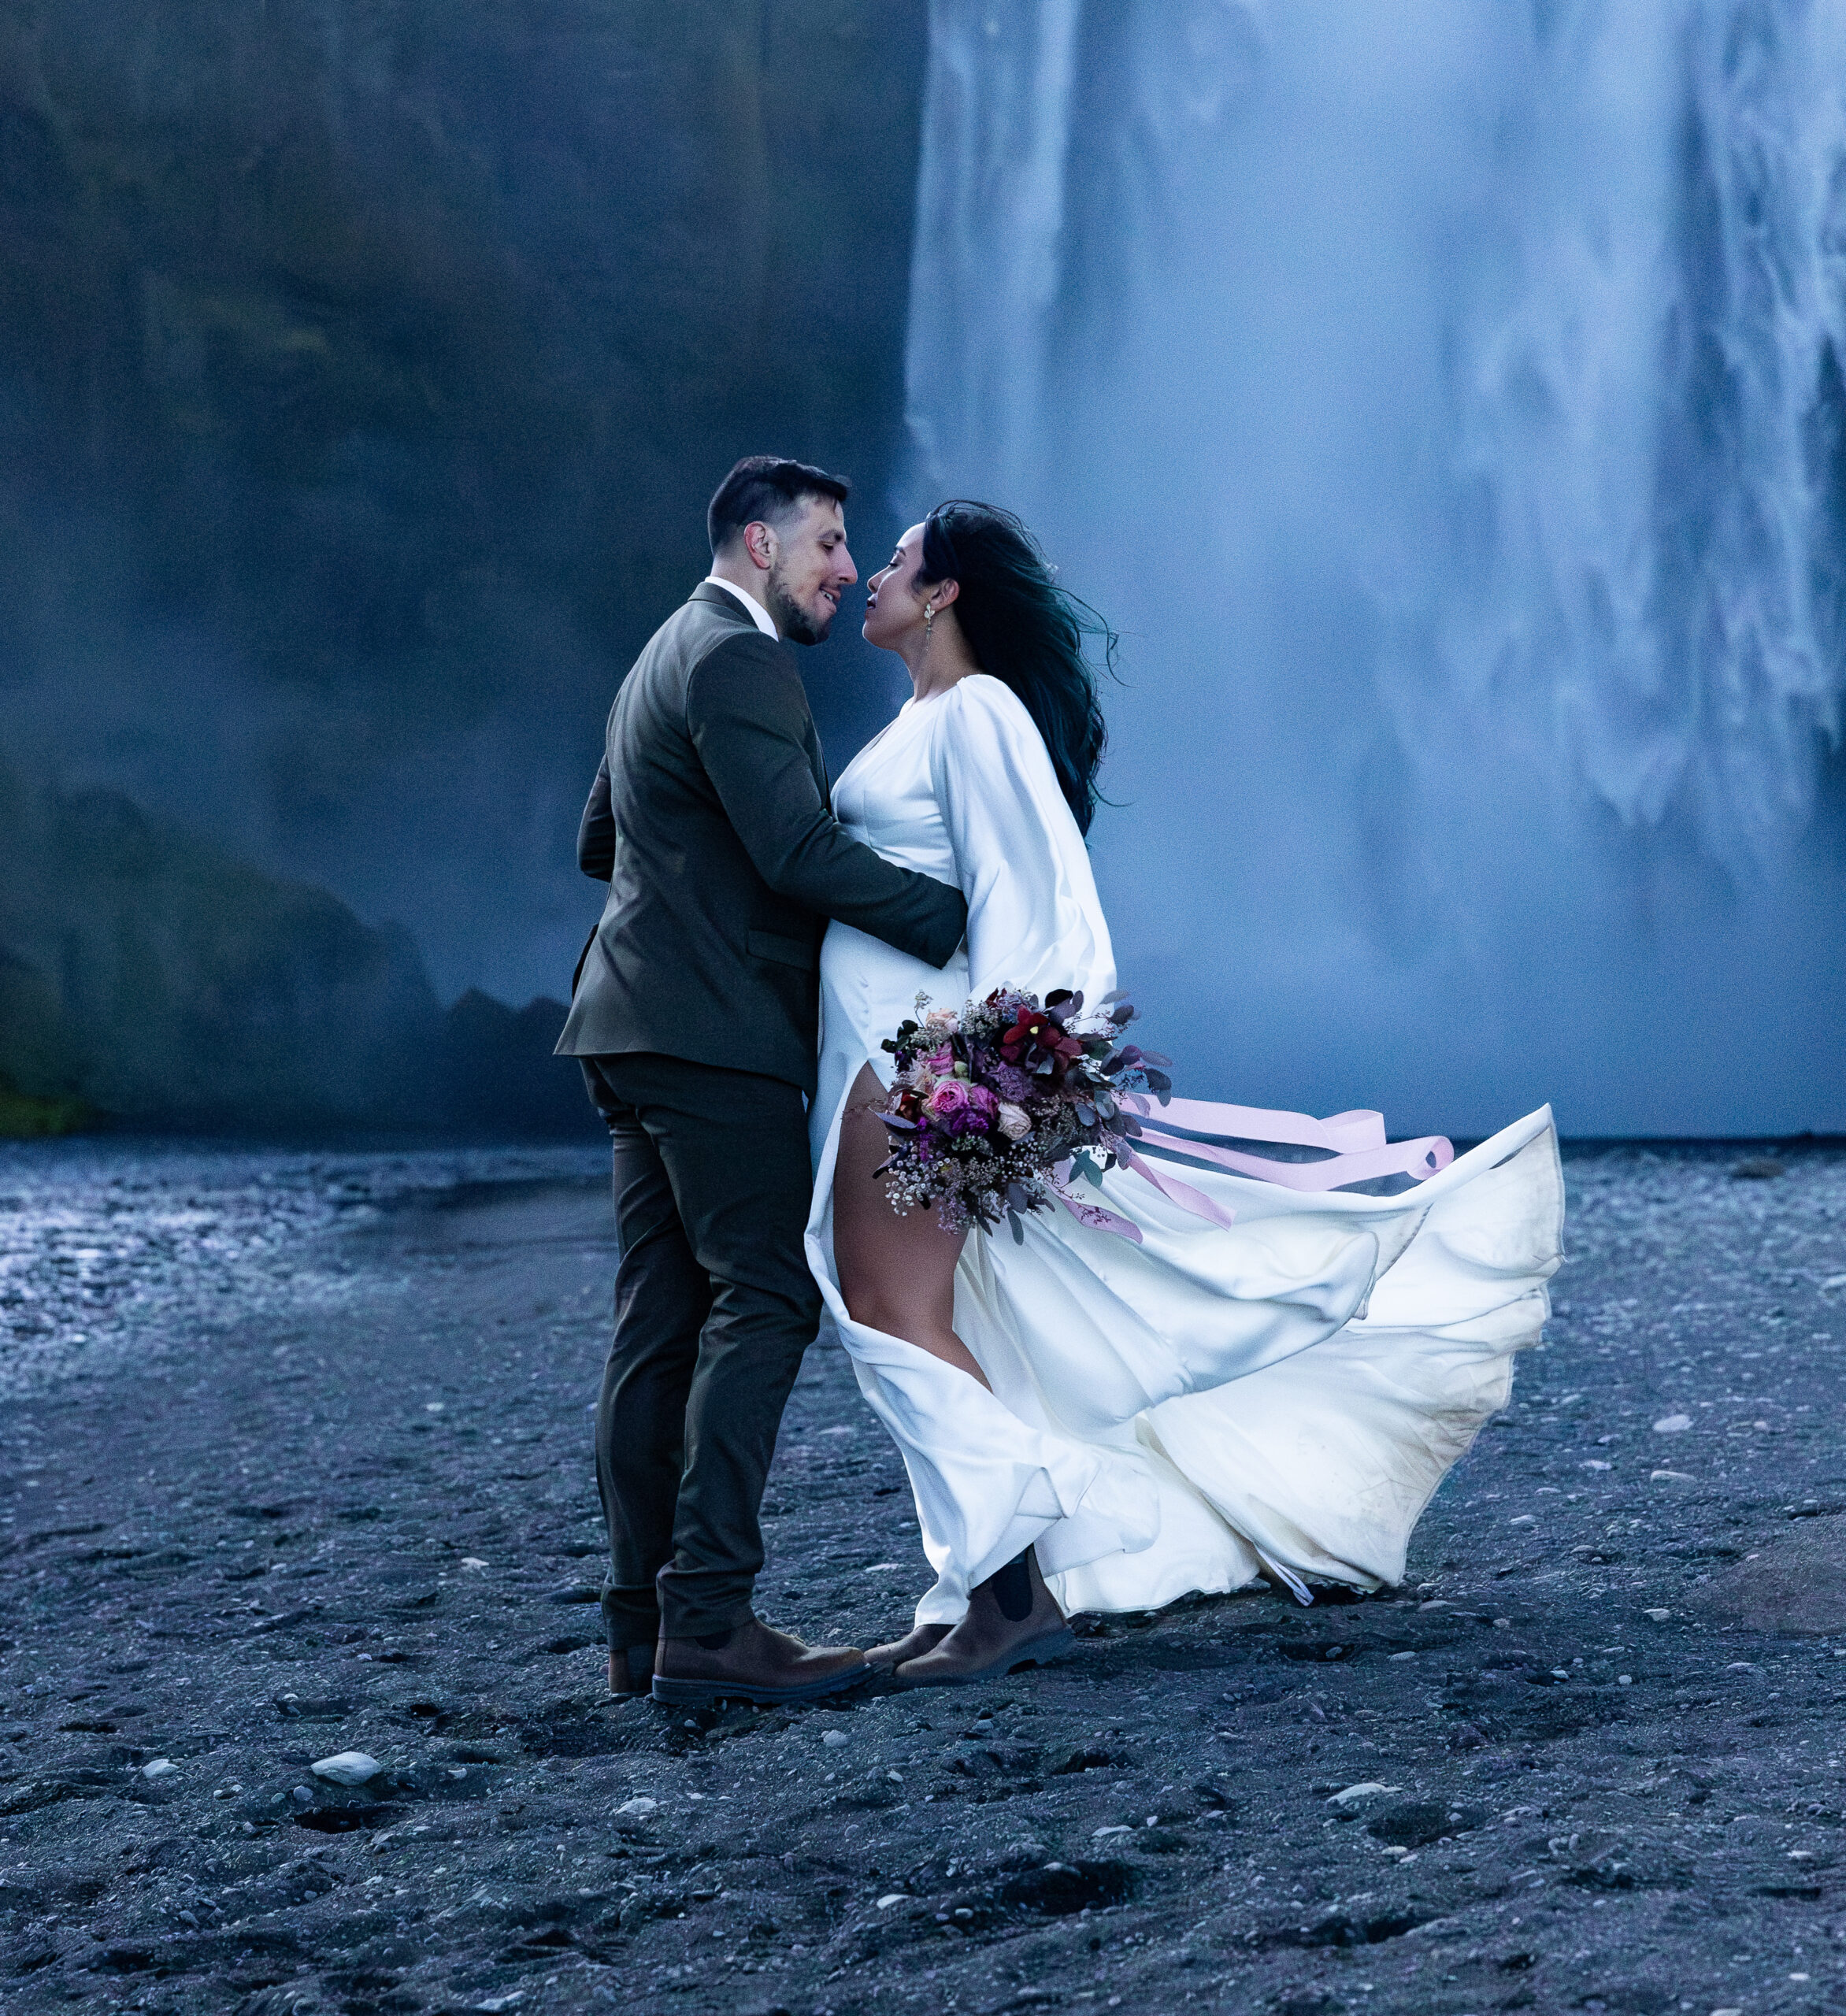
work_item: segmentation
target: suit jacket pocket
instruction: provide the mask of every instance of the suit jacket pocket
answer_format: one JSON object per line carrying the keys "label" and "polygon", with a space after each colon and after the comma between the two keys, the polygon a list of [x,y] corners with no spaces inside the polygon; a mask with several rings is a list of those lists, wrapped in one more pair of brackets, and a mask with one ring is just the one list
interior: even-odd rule
{"label": "suit jacket pocket", "polygon": [[747,950],[751,956],[810,971],[818,968],[818,947],[812,943],[753,928],[746,933]]}

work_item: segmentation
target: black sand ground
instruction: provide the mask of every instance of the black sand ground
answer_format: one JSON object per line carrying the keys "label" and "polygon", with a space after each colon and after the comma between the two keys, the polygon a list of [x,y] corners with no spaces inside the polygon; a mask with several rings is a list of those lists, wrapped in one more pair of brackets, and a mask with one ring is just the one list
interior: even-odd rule
{"label": "black sand ground", "polygon": [[[667,2012],[1214,2009],[1286,2012],[1833,2011],[1846,2007],[1846,1731],[1845,1157],[1796,1154],[1779,1177],[1734,1177],[1735,1154],[1614,1151],[1571,1162],[1570,1252],[1548,1344],[1422,1523],[1403,1592],[1308,1610],[1255,1593],[1095,1624],[1067,1664],[967,1694],[858,1695],[812,1710],[688,1714],[606,1699],[591,1601],[599,1550],[588,1439],[611,1262],[603,1199],[584,1184],[459,1186],[339,1227],[281,1211],[252,1314],[222,1251],[153,1317],[78,1373],[46,1372],[6,1405],[0,1688],[0,2010],[554,2011],[611,2006]],[[789,1414],[770,1494],[765,1614],[814,1635],[893,1635],[925,1578],[899,1467],[835,1352],[814,1354]],[[100,1321],[135,1284],[79,1225],[0,1272],[0,1315],[38,1343],[87,1296]],[[342,1790],[310,1766],[349,1750],[383,1767],[365,1787]],[[17,1207],[35,1181],[24,1153],[6,1166]],[[183,1232],[161,1264],[191,1280]]]}

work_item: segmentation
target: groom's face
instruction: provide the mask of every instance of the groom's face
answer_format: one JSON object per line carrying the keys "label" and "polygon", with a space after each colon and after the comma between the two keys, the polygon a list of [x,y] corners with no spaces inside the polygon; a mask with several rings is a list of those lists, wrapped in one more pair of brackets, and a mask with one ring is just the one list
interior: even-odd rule
{"label": "groom's face", "polygon": [[826,638],[845,589],[857,582],[857,571],[848,550],[840,503],[832,498],[810,498],[773,530],[774,545],[765,596],[769,611],[784,637],[802,643],[816,644]]}

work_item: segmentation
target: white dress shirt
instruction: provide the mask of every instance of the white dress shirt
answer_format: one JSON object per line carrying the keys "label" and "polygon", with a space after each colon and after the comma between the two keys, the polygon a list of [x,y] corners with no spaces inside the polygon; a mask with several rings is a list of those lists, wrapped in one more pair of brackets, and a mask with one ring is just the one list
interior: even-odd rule
{"label": "white dress shirt", "polygon": [[705,576],[705,584],[719,587],[733,597],[751,617],[758,628],[773,639],[780,640],[780,632],[765,609],[753,596],[732,582],[714,574]]}

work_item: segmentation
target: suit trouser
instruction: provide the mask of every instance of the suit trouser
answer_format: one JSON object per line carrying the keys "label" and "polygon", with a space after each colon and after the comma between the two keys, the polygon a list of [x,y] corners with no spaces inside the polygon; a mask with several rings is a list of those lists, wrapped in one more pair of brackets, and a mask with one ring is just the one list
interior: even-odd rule
{"label": "suit trouser", "polygon": [[763,1553],[758,1510],[782,1414],[822,1306],[803,1246],[812,1190],[806,1116],[799,1088],[784,1081],[652,1054],[582,1058],[589,1092],[612,1134],[613,1198],[619,1247],[613,1331],[596,1418],[596,1473],[610,1538],[610,1569],[602,1603],[611,1648],[717,1632],[746,1619]]}

